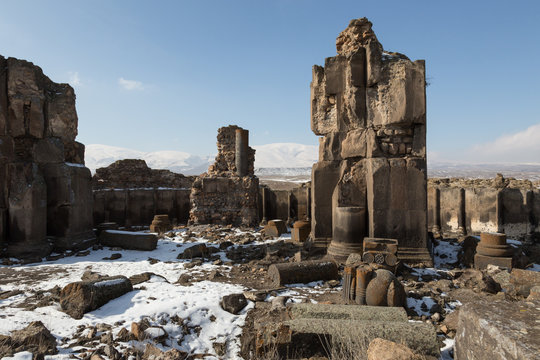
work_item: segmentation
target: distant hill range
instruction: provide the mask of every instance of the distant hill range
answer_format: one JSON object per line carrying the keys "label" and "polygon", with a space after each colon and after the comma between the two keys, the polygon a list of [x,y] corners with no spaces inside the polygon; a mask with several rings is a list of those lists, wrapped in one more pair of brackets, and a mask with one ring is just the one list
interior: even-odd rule
{"label": "distant hill range", "polygon": [[[165,151],[147,152],[106,145],[92,144],[86,146],[85,161],[88,168],[94,173],[97,168],[108,166],[117,160],[126,159],[143,159],[151,169],[166,169],[186,175],[197,175],[206,171],[209,165],[213,163],[215,155],[207,156],[200,156],[178,151]],[[265,145],[253,146],[256,150],[255,171],[258,176],[265,178],[276,178],[280,177],[302,179],[309,179],[312,165],[318,160],[318,146],[292,143],[274,143]],[[514,177],[520,179],[540,180],[540,164],[514,164],[510,163],[500,164],[477,164],[428,162],[428,177],[493,178],[498,173],[502,173],[506,177]]]}

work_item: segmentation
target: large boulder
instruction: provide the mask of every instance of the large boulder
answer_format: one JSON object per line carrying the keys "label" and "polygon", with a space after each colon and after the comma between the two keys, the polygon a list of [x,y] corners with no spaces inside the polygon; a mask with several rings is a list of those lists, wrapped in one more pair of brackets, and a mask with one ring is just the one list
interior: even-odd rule
{"label": "large boulder", "polygon": [[11,346],[14,352],[28,351],[34,353],[34,358],[45,355],[53,355],[57,353],[56,343],[56,339],[44,325],[39,321],[35,321],[30,323],[27,327],[21,330],[16,330],[11,333]]}
{"label": "large boulder", "polygon": [[537,323],[540,318],[540,302],[512,302],[503,300],[497,301],[480,300],[465,305],[460,309],[457,332],[455,339],[455,360],[462,360],[472,359],[479,360],[499,360],[537,359],[540,352],[540,328]]}

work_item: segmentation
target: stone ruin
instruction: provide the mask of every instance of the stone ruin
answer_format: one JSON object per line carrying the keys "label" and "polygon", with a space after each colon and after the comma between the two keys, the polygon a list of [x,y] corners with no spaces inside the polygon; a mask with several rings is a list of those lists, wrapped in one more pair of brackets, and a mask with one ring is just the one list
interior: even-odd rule
{"label": "stone ruin", "polygon": [[61,250],[87,247],[94,242],[95,236],[93,232],[91,175],[89,169],[84,166],[84,145],[76,141],[78,119],[75,107],[75,94],[71,85],[54,83],[36,66],[29,62],[0,56],[0,244],[6,256],[45,256],[53,249]]}
{"label": "stone ruin", "polygon": [[256,226],[259,221],[258,211],[259,181],[254,172],[255,150],[248,146],[248,130],[232,125],[218,129],[217,142],[218,152],[214,164],[210,165],[208,171],[202,174],[194,181],[190,196],[191,206],[189,222],[195,224],[226,224],[249,226]]}
{"label": "stone ruin", "polygon": [[313,132],[320,137],[319,160],[312,168],[312,235],[316,243],[330,243],[328,253],[343,261],[349,253],[361,251],[363,237],[397,239],[399,243],[399,258],[406,262],[431,262],[427,233],[426,138],[425,61],[411,61],[405,55],[384,51],[372,29],[372,24],[365,18],[352,20],[336,41],[337,55],[326,59],[324,67],[314,65],[311,87],[311,127]]}
{"label": "stone ruin", "polygon": [[119,160],[106,167],[98,168],[92,178],[92,186],[94,190],[101,189],[126,189],[131,188],[135,189],[142,188],[151,188],[156,187],[163,188],[186,189],[190,189],[195,178],[194,176],[186,176],[166,170],[156,169],[150,169],[144,160],[136,159]]}

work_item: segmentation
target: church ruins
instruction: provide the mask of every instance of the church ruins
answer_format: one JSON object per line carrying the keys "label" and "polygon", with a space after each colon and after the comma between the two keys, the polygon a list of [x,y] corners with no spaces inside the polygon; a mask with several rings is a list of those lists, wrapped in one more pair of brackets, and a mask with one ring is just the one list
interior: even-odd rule
{"label": "church ruins", "polygon": [[427,211],[425,65],[424,60],[410,61],[405,55],[384,51],[366,18],[352,20],[336,41],[338,55],[326,59],[324,67],[314,66],[311,87],[311,128],[315,134],[321,136],[319,158],[312,171],[312,235],[315,242],[330,243],[328,253],[344,260],[351,252],[360,251],[363,237],[397,239],[399,243],[398,257],[407,262],[431,262],[427,232]]}
{"label": "church ruins", "polygon": [[75,94],[71,85],[54,83],[36,66],[29,62],[12,58],[0,57],[0,244],[4,249],[7,256],[26,257],[39,257],[49,254],[53,248],[57,250],[78,249],[90,246],[95,240],[92,217],[92,192],[90,171],[84,165],[84,145],[76,141],[78,119],[75,107]]}
{"label": "church ruins", "polygon": [[[274,351],[277,357],[316,357],[347,344],[352,355],[364,352],[372,360],[385,350],[391,359],[395,350],[408,352],[409,358],[440,357],[443,340],[456,339],[455,358],[489,357],[530,358],[538,351],[538,329],[530,325],[539,315],[540,273],[521,269],[538,267],[526,255],[539,259],[540,189],[529,181],[498,177],[492,180],[426,179],[426,85],[424,60],[412,61],[404,55],[384,50],[366,18],[352,20],[336,41],[337,55],[327,58],[323,66],[313,66],[311,89],[311,129],[319,138],[319,160],[312,167],[311,181],[286,191],[260,184],[254,168],[255,150],[249,146],[249,131],[233,124],[217,129],[217,156],[206,172],[194,177],[149,168],[144,160],[124,159],[97,170],[93,178],[84,164],[84,145],[76,141],[78,122],[72,86],[54,83],[33,63],[0,56],[0,232],[1,284],[16,283],[16,290],[0,288],[0,300],[9,299],[0,309],[12,311],[5,317],[51,305],[50,313],[61,310],[77,321],[114,299],[137,290],[129,309],[160,309],[157,315],[142,314],[140,319],[116,321],[123,310],[117,303],[113,316],[103,310],[104,323],[75,324],[76,332],[59,338],[38,321],[0,336],[0,357],[23,351],[54,354],[62,347],[82,358],[187,358],[193,354],[226,358],[234,351],[246,359]],[[196,354],[187,343],[216,330],[203,327],[240,319],[243,329],[208,339],[209,347]],[[38,263],[47,254],[45,267],[11,269],[15,257]],[[28,344],[19,337],[38,330],[48,339],[47,344]],[[86,257],[91,266],[82,261],[54,262],[71,255]],[[36,292],[17,288],[28,284],[41,286]],[[166,353],[152,344],[171,345]],[[47,287],[50,279],[63,286]],[[187,346],[188,354],[175,346]]]}

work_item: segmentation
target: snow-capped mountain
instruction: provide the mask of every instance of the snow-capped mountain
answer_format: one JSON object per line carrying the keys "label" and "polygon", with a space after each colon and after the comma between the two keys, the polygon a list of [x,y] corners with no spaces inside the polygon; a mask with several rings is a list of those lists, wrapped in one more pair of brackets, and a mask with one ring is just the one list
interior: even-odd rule
{"label": "snow-capped mountain", "polygon": [[[107,166],[118,160],[125,159],[144,159],[149,167],[155,169],[166,169],[187,175],[197,175],[206,171],[209,165],[214,161],[215,155],[205,156],[200,156],[178,151],[166,151],[146,152],[113,146],[96,144],[86,145],[85,158],[86,166],[93,172],[98,168]],[[257,172],[261,171],[273,173],[309,172],[313,164],[318,160],[318,146],[289,143],[275,143],[266,145],[254,146],[256,152],[255,167]]]}

